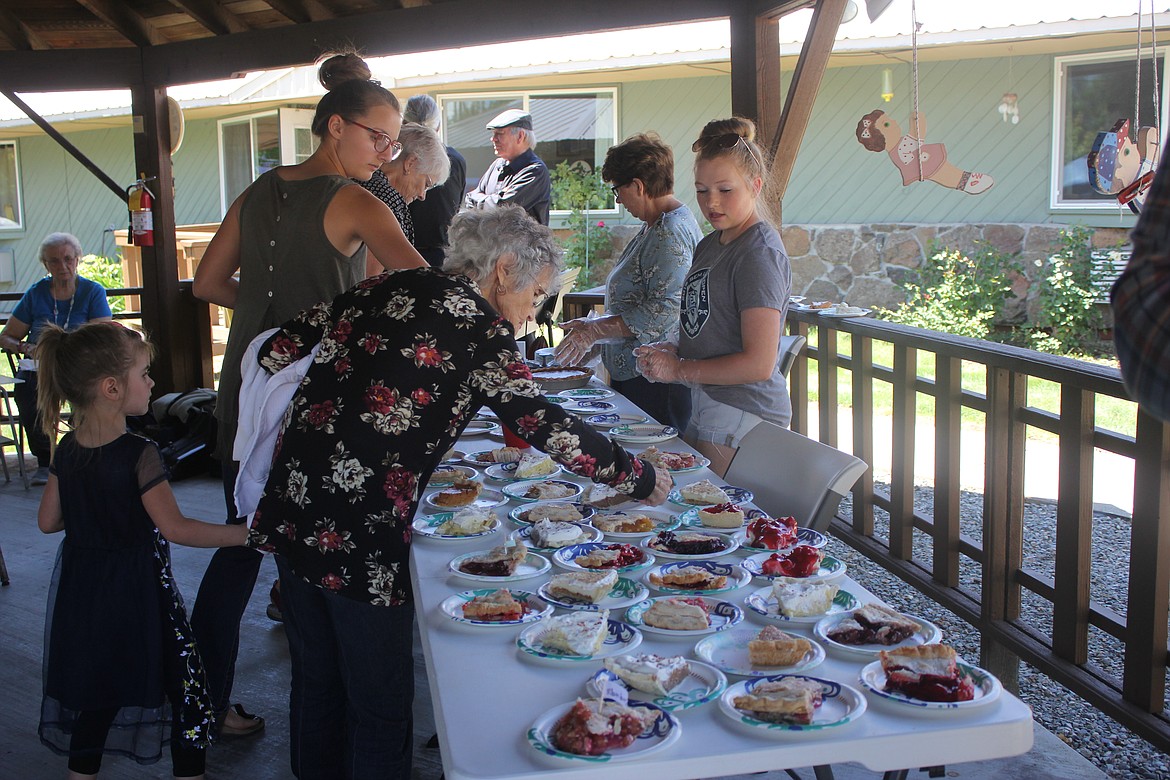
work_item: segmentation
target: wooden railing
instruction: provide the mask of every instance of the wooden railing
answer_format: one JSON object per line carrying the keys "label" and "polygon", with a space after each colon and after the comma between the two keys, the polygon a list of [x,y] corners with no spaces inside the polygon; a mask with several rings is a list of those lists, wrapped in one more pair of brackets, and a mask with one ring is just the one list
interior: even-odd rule
{"label": "wooden railing", "polygon": [[[789,331],[809,337],[809,346],[790,373],[794,431],[809,430],[809,383],[813,362],[816,368],[819,439],[838,446],[838,377],[843,370],[851,376],[853,453],[873,465],[875,411],[872,391],[878,381],[892,384],[892,455],[889,493],[876,493],[872,469],[855,486],[851,519],[835,518],[832,534],[972,624],[981,635],[981,664],[1015,689],[1020,659],[1029,663],[1166,752],[1170,752],[1170,721],[1164,713],[1170,585],[1170,427],[1139,410],[1134,437],[1096,428],[1094,412],[1098,397],[1129,398],[1115,369],[989,342],[926,331],[871,319],[827,320],[814,314],[789,312]],[[1090,599],[1093,552],[1092,472],[1095,448],[1134,460],[1135,473],[1126,606],[1122,615]],[[1059,442],[1054,577],[1041,574],[1029,564],[1024,515],[1024,446],[1028,427],[1050,432]],[[960,416],[964,409],[976,410],[984,418],[985,458],[981,540],[960,533]],[[914,509],[914,452],[918,393],[934,398],[933,510],[929,516]],[[1121,677],[1092,662],[1089,651],[1090,625],[1117,639],[1125,649]],[[1059,413],[1028,406],[1027,379],[1045,379],[1061,386]],[[1026,622],[1020,612],[1025,591],[1050,604],[1051,629]],[[986,389],[982,393],[962,388],[960,369],[965,361],[986,366]],[[874,343],[892,344],[892,367],[874,364]],[[929,561],[913,555],[914,532],[925,534],[932,549]],[[875,534],[875,508],[889,513],[888,537]],[[960,568],[976,567],[978,587],[960,583]],[[920,374],[918,357],[933,355],[933,377]],[[1124,577],[1125,550],[1097,550],[1106,557],[1122,555],[1117,570]],[[839,352],[842,333],[849,333],[849,354]]]}

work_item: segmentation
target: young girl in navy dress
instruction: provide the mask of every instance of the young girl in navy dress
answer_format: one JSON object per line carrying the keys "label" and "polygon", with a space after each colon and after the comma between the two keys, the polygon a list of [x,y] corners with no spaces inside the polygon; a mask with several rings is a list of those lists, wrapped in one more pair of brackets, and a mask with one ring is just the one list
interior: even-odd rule
{"label": "young girl in navy dress", "polygon": [[168,541],[201,548],[244,544],[246,526],[211,524],[185,517],[177,505],[159,449],[151,440],[126,432],[126,417],[147,412],[153,383],[147,371],[153,350],[140,334],[113,322],[90,323],[71,333],[49,325],[38,340],[39,375],[38,404],[46,433],[55,443],[63,404],[72,404],[75,428],[56,447],[37,519],[43,533],[65,532],[49,592],[44,661],[44,692],[39,729],[40,740],[56,753],[69,756],[69,779],[96,776],[103,754],[128,756],[143,764],[160,761],[163,746],[169,743],[175,777],[202,777],[212,715],[204,674],[170,565]]}

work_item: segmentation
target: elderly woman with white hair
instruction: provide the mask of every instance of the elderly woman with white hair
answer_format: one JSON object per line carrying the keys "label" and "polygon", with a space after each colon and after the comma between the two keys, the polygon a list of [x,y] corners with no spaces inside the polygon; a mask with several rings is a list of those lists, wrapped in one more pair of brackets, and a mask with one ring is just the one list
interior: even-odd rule
{"label": "elderly woman with white hair", "polygon": [[[441,268],[445,259],[448,242],[448,228],[454,216],[459,210],[467,189],[466,172],[466,159],[454,148],[448,144],[445,148],[450,164],[450,172],[445,182],[439,186],[424,200],[416,200],[408,205],[415,232],[414,246],[428,263]],[[440,133],[441,113],[435,100],[427,94],[417,94],[408,99],[403,114],[405,122],[415,122]]]}
{"label": "elderly woman with white hair", "polygon": [[16,377],[22,381],[13,388],[21,423],[26,433],[30,450],[39,464],[31,479],[32,485],[45,485],[48,479],[50,460],[50,442],[42,430],[36,402],[37,384],[35,345],[41,331],[49,322],[68,330],[73,330],[88,322],[112,319],[112,314],[102,285],[78,275],[78,265],[83,253],[79,240],[72,234],[57,231],[47,236],[40,245],[39,258],[48,275],[36,282],[25,292],[0,333],[0,348],[21,356]]}
{"label": "elderly woman with white hair", "polygon": [[269,477],[256,512],[249,545],[276,554],[292,665],[291,744],[298,777],[326,777],[342,765],[356,776],[372,766],[388,777],[410,777],[411,709],[414,673],[411,655],[413,607],[409,567],[412,520],[431,474],[481,407],[487,405],[516,434],[572,472],[653,505],[664,501],[671,484],[669,474],[630,454],[543,397],[516,348],[515,329],[532,318],[552,289],[560,264],[559,249],[549,229],[534,222],[517,206],[458,215],[450,227],[451,247],[443,271],[429,268],[395,271],[366,279],[349,291],[292,319],[261,345],[256,360],[268,372],[283,370],[319,347],[284,417]]}
{"label": "elderly woman with white hair", "polygon": [[[412,202],[425,200],[428,191],[447,180],[450,169],[450,163],[444,146],[434,130],[415,123],[405,122],[400,129],[398,140],[402,147],[402,152],[373,173],[369,180],[359,184],[390,206],[408,241],[416,245],[415,231],[409,207]],[[384,269],[372,255],[367,258],[368,274],[380,273]]]}

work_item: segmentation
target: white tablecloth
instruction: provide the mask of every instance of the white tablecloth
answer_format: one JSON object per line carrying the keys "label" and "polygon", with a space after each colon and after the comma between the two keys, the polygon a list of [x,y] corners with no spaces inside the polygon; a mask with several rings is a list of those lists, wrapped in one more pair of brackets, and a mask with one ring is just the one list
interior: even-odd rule
{"label": "white tablecloth", "polygon": [[[475,627],[457,624],[441,612],[439,604],[454,593],[487,586],[449,574],[448,563],[454,556],[499,545],[516,526],[506,520],[503,529],[488,537],[450,542],[415,536],[411,558],[416,607],[447,780],[499,778],[588,778],[652,780],[706,777],[856,761],[876,771],[932,766],[1006,757],[1028,752],[1033,741],[1031,709],[1005,690],[995,702],[968,711],[938,714],[916,713],[866,693],[868,709],[856,722],[813,736],[748,733],[721,712],[717,701],[674,713],[681,723],[681,738],[677,743],[634,762],[606,763],[556,759],[540,754],[528,744],[525,734],[539,716],[555,706],[585,695],[584,684],[602,663],[567,663],[556,668],[534,661],[515,647],[521,627]],[[830,649],[824,663],[803,673],[835,680],[863,691],[857,676],[866,662],[837,655]],[[638,651],[692,657],[694,641],[663,639],[647,632]],[[865,572],[850,571],[841,586],[864,602],[878,600],[864,588]],[[503,445],[479,435],[461,440],[460,450],[485,450]],[[742,588],[718,597],[742,605],[746,595],[767,583],[754,580]],[[546,575],[513,583],[508,586],[533,591],[559,568]],[[708,469],[679,476],[679,484],[715,477]],[[680,439],[657,445],[663,449],[690,450]],[[745,605],[745,623],[763,625]],[[632,405],[618,397],[619,411],[632,411]],[[516,503],[510,502],[496,511],[503,518]],[[811,639],[811,625],[803,630],[785,627]],[[728,674],[729,685],[744,678]],[[625,610],[617,610],[610,618],[621,619]]]}

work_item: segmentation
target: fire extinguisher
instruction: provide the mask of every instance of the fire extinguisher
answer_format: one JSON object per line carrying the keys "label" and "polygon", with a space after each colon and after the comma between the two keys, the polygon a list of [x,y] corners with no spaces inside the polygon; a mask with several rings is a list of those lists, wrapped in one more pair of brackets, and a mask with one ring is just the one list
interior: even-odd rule
{"label": "fire extinguisher", "polygon": [[154,246],[153,217],[153,194],[146,186],[146,179],[144,174],[140,173],[139,178],[127,188],[126,193],[130,219],[130,234],[131,244],[137,246]]}

